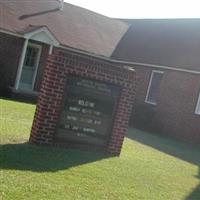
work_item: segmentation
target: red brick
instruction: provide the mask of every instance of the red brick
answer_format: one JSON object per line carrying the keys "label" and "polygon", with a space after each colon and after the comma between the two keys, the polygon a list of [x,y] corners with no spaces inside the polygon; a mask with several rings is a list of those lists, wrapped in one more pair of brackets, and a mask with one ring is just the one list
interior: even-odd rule
{"label": "red brick", "polygon": [[[45,144],[54,143],[53,139],[56,129],[56,123],[59,116],[59,111],[61,104],[63,96],[65,80],[68,74],[80,75],[84,77],[95,78],[96,80],[100,80],[105,81],[109,83],[114,83],[122,86],[122,93],[120,96],[116,112],[117,114],[114,119],[111,137],[107,147],[107,152],[112,154],[119,155],[123,141],[124,137],[128,124],[128,120],[132,106],[134,98],[135,92],[134,88],[136,84],[134,79],[129,82],[128,78],[130,79],[135,77],[135,73],[130,76],[130,71],[122,69],[121,67],[106,61],[96,59],[87,56],[83,56],[69,52],[64,52],[54,48],[54,55],[49,56],[48,61],[46,66],[42,83],[36,111],[35,115],[31,134],[30,139],[31,142],[39,144]],[[127,108],[128,105],[131,108]]]}

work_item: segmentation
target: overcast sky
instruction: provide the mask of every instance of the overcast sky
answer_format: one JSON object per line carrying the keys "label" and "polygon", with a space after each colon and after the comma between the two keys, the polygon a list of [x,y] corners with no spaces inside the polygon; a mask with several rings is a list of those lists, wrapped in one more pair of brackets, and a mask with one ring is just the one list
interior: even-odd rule
{"label": "overcast sky", "polygon": [[200,0],[65,0],[65,1],[75,5],[89,9],[101,14],[111,17],[122,18],[200,18]]}

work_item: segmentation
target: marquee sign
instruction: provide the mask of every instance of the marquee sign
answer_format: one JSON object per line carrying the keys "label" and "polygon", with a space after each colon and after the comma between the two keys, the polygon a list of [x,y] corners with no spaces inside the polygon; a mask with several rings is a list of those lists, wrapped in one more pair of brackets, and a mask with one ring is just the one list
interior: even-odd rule
{"label": "marquee sign", "polygon": [[59,140],[75,143],[88,144],[104,146],[107,142],[111,133],[113,116],[120,90],[118,86],[94,80],[87,79],[76,76],[68,76],[66,83],[66,94],[64,98],[61,112],[59,120],[55,137],[58,141]]}

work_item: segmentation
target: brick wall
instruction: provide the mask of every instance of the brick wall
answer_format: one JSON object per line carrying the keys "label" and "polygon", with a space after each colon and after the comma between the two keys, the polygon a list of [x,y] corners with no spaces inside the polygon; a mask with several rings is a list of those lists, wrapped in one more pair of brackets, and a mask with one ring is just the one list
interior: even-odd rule
{"label": "brick wall", "polygon": [[24,40],[13,36],[2,33],[0,33],[0,65],[1,63],[0,70],[0,79],[1,86],[2,88],[13,87],[15,82],[15,79],[17,71],[19,61],[23,45]]}
{"label": "brick wall", "polygon": [[56,130],[56,126],[60,114],[61,104],[64,94],[64,90],[66,77],[70,74],[76,75],[87,78],[91,78],[96,80],[114,84],[122,87],[115,114],[112,131],[110,139],[106,148],[106,152],[116,155],[119,155],[127,128],[129,119],[134,101],[136,81],[135,74],[134,72],[112,63],[90,57],[72,53],[67,51],[61,51],[58,49],[54,49],[54,53],[48,57],[47,65],[46,65],[42,83],[37,106],[30,137],[30,142],[37,144],[56,145],[54,138]]}
{"label": "brick wall", "polygon": [[[1,86],[4,90],[4,88],[14,87],[17,72],[20,58],[24,42],[24,39],[6,34],[2,33],[0,33],[0,68],[0,80]],[[42,45],[42,51],[39,64],[36,80],[34,89],[35,91],[39,91],[41,83],[43,73],[45,64],[47,59],[49,49],[48,45],[32,41],[30,42],[35,43]]]}
{"label": "brick wall", "polygon": [[[194,114],[200,88],[200,75],[191,74],[191,73],[180,72],[169,70],[160,70],[164,71],[163,78],[161,83],[157,100],[157,105],[155,106],[148,104],[152,109],[155,113],[153,119],[151,119],[151,126],[146,130],[148,130],[168,135],[187,141],[194,143],[200,143],[200,115]],[[144,67],[139,67],[135,66],[136,73],[139,77],[137,90],[136,103],[135,108],[141,105],[145,105],[145,99],[150,78],[152,70],[159,70],[154,68]],[[133,111],[132,119],[132,123],[137,122],[137,117]],[[137,127],[137,123],[133,125]]]}

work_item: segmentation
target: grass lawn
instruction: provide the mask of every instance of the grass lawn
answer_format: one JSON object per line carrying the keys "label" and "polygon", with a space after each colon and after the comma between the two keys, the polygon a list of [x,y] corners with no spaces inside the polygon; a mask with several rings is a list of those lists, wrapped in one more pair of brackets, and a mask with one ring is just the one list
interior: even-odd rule
{"label": "grass lawn", "polygon": [[149,134],[135,129],[129,129],[124,143],[122,152],[120,157],[108,157],[94,153],[84,152],[73,150],[35,146],[25,143],[28,139],[35,108],[35,105],[22,103],[0,99],[0,200],[73,200],[85,200],[89,199],[94,200],[98,199],[119,200],[126,200],[130,199],[141,200],[200,200],[200,148],[167,138],[156,135]]}

